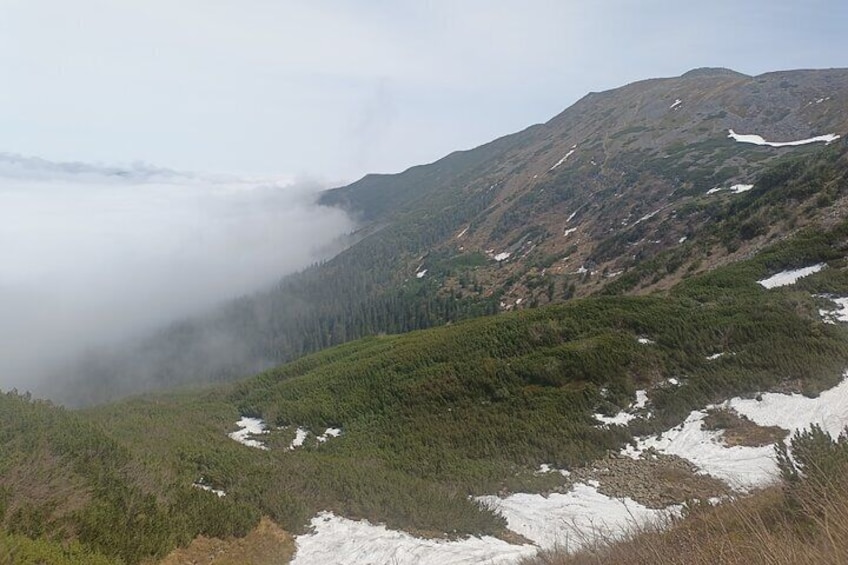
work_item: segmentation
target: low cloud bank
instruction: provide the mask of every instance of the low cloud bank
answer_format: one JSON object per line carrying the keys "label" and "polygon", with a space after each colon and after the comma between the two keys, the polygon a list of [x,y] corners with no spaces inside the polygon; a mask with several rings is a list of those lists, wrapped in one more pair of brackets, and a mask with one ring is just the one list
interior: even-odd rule
{"label": "low cloud bank", "polygon": [[49,391],[43,376],[61,374],[61,364],[86,350],[130,339],[176,319],[198,313],[228,299],[250,293],[339,250],[341,237],[353,230],[353,223],[343,212],[314,204],[321,186],[313,182],[296,182],[289,179],[257,179],[181,173],[140,164],[124,167],[52,162],[0,153],[0,313],[0,387]]}

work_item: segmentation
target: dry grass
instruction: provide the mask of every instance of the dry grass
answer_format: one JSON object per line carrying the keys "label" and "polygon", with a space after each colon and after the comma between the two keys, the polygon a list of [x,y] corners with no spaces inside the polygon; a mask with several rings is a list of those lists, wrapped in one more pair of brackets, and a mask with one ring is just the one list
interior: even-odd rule
{"label": "dry grass", "polygon": [[289,563],[295,552],[295,545],[293,537],[267,518],[263,518],[255,529],[245,537],[227,540],[208,538],[201,536],[192,541],[188,547],[175,550],[158,564],[162,565],[283,565]]}
{"label": "dry grass", "polygon": [[548,552],[526,561],[522,565],[633,565],[678,564],[683,565],[744,564],[797,565],[804,564],[835,565],[848,563],[848,477],[823,485],[806,484],[793,491],[775,487],[713,507],[705,506],[696,508],[667,528],[658,525],[648,526],[626,541],[617,542],[607,540],[573,555],[566,555],[561,552]]}

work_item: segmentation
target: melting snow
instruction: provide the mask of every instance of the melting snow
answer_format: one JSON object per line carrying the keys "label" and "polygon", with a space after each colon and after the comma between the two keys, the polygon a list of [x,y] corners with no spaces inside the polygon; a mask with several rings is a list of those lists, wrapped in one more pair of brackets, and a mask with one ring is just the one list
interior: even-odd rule
{"label": "melting snow", "polygon": [[636,340],[641,344],[647,345],[651,344],[655,344],[655,342],[654,341],[644,337],[640,337]]}
{"label": "melting snow", "polygon": [[682,105],[682,100],[678,99],[676,99],[674,103],[668,108],[670,109],[674,109],[680,105],[681,103]]}
{"label": "melting snow", "polygon": [[726,189],[722,187],[716,187],[708,190],[705,194],[709,195],[725,190],[727,190],[734,194],[738,194],[749,191],[755,186],[751,184],[736,184]]}
{"label": "melting snow", "polygon": [[575,151],[578,145],[574,145],[567,153],[564,157],[563,157],[549,169],[549,171],[553,171],[555,169],[567,160]]}
{"label": "melting snow", "polygon": [[682,244],[683,243],[689,238],[686,236],[682,236],[678,241],[678,243]]}
{"label": "melting snow", "polygon": [[422,269],[422,270],[417,272],[416,274],[416,278],[420,279],[424,277],[428,271],[427,269]]}
{"label": "melting snow", "polygon": [[340,428],[327,428],[322,435],[317,437],[318,442],[321,443],[325,442],[331,437],[335,438],[340,436],[342,432]]}
{"label": "melting snow", "polygon": [[564,236],[567,236],[576,231],[579,228],[575,227],[574,228],[570,228],[566,230],[565,229]]}
{"label": "melting snow", "polygon": [[494,260],[499,262],[503,261],[507,259],[511,256],[511,253],[507,252],[503,252],[498,254],[494,255]]}
{"label": "melting snow", "polygon": [[765,279],[756,282],[762,286],[768,289],[790,285],[794,284],[799,279],[821,271],[826,265],[821,263],[815,265],[799,269],[783,271]]}
{"label": "melting snow", "polygon": [[[620,411],[619,413],[613,416],[607,416],[598,413],[593,414],[594,418],[603,423],[602,424],[607,426],[614,425],[626,426],[629,422],[637,417],[628,411]],[[641,409],[645,407],[648,401],[647,391],[643,390],[638,390],[636,393],[636,401],[630,408],[631,410],[636,409]]]}
{"label": "melting snow", "polygon": [[650,219],[660,212],[663,209],[659,209],[645,215],[632,224],[635,225],[648,220]]}
{"label": "melting snow", "polygon": [[[623,450],[624,454],[637,458],[648,448],[686,458],[702,471],[723,480],[736,490],[745,491],[774,482],[779,477],[773,445],[757,447],[728,446],[722,441],[723,431],[706,431],[701,427],[707,411],[693,411],[681,425],[665,432],[661,436],[638,439],[636,448],[629,446]],[[835,439],[848,423],[848,379],[844,379],[839,385],[812,399],[796,394],[765,393],[759,396],[761,400],[734,398],[719,406],[732,409],[761,426],[778,426],[792,433],[817,423]]]}
{"label": "melting snow", "polygon": [[212,493],[216,495],[220,498],[226,496],[226,492],[222,490],[216,489],[211,486],[204,483],[204,479],[202,478],[197,482],[193,483],[192,486]]}
{"label": "melting snow", "polygon": [[628,498],[618,499],[608,497],[598,492],[594,486],[579,483],[574,485],[573,490],[565,494],[553,493],[548,496],[518,493],[502,499],[495,496],[486,496],[477,498],[506,518],[510,529],[526,537],[545,549],[557,547],[573,551],[600,538],[608,536],[620,537],[635,526],[655,520],[667,514],[668,510],[651,510]]}
{"label": "melting snow", "polygon": [[311,520],[312,533],[297,536],[296,541],[298,549],[292,565],[352,565],[369,564],[422,565],[475,564],[479,563],[496,564],[514,563],[525,557],[536,555],[537,547],[530,545],[513,545],[491,536],[470,538],[454,541],[418,538],[404,532],[389,529],[382,525],[374,525],[367,521],[355,521],[336,516],[329,512],[322,512]]}
{"label": "melting snow", "polygon": [[290,450],[293,450],[297,448],[302,446],[309,433],[308,431],[300,427],[297,427],[295,437],[292,441],[289,447]]}
{"label": "melting snow", "polygon": [[834,324],[838,322],[848,322],[848,297],[840,298],[828,298],[839,307],[834,310],[821,309],[819,312],[825,322],[828,323]]}
{"label": "melting snow", "polygon": [[801,140],[785,142],[771,142],[767,141],[762,137],[755,134],[736,134],[733,129],[730,129],[728,136],[738,142],[758,145],[775,147],[796,146],[819,142],[824,142],[828,144],[841,137],[837,134],[828,134]]}
{"label": "melting snow", "polygon": [[268,433],[263,420],[258,418],[243,417],[235,424],[242,429],[228,434],[230,438],[244,445],[264,450],[269,449],[262,442],[249,438],[249,436],[256,435],[260,435]]}
{"label": "melting snow", "polygon": [[721,357],[726,354],[724,352],[720,352],[718,353],[712,354],[706,357],[706,359],[711,361],[717,359]]}

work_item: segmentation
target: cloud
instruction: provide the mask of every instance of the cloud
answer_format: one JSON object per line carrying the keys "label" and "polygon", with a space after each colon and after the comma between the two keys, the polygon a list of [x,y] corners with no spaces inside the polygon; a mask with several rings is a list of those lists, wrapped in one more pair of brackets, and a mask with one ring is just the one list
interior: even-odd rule
{"label": "cloud", "polygon": [[122,341],[181,317],[206,310],[219,302],[252,292],[337,251],[340,238],[354,227],[342,212],[314,204],[319,187],[315,182],[195,175],[139,164],[123,167],[54,162],[0,154],[0,312],[0,387],[31,388],[43,374],[54,373],[58,365],[87,348]]}

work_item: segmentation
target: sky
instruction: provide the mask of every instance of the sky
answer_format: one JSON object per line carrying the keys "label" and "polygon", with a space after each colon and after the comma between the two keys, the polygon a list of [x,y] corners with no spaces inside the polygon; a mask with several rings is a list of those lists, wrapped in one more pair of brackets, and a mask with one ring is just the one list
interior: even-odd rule
{"label": "sky", "polygon": [[844,66],[848,43],[848,4],[842,0],[715,0],[708,2],[641,0],[419,0],[413,1],[155,0],[0,0],[0,151],[55,160],[118,163],[141,161],[175,169],[224,173],[301,175],[337,185],[371,172],[395,172],[545,121],[590,91],[600,91],[645,78],[677,75],[699,66],[726,66],[751,75],[778,69]]}
{"label": "sky", "polygon": [[396,172],[550,119],[585,94],[652,77],[675,76],[700,66],[724,66],[750,74],[782,69],[844,66],[848,45],[848,3],[843,0],[673,2],[653,0],[434,0],[398,1],[168,0],[0,0],[0,313],[0,388],[27,387],[81,351],[120,341],[258,289],[331,254],[357,226],[344,213],[314,204],[319,190],[375,172]]}

